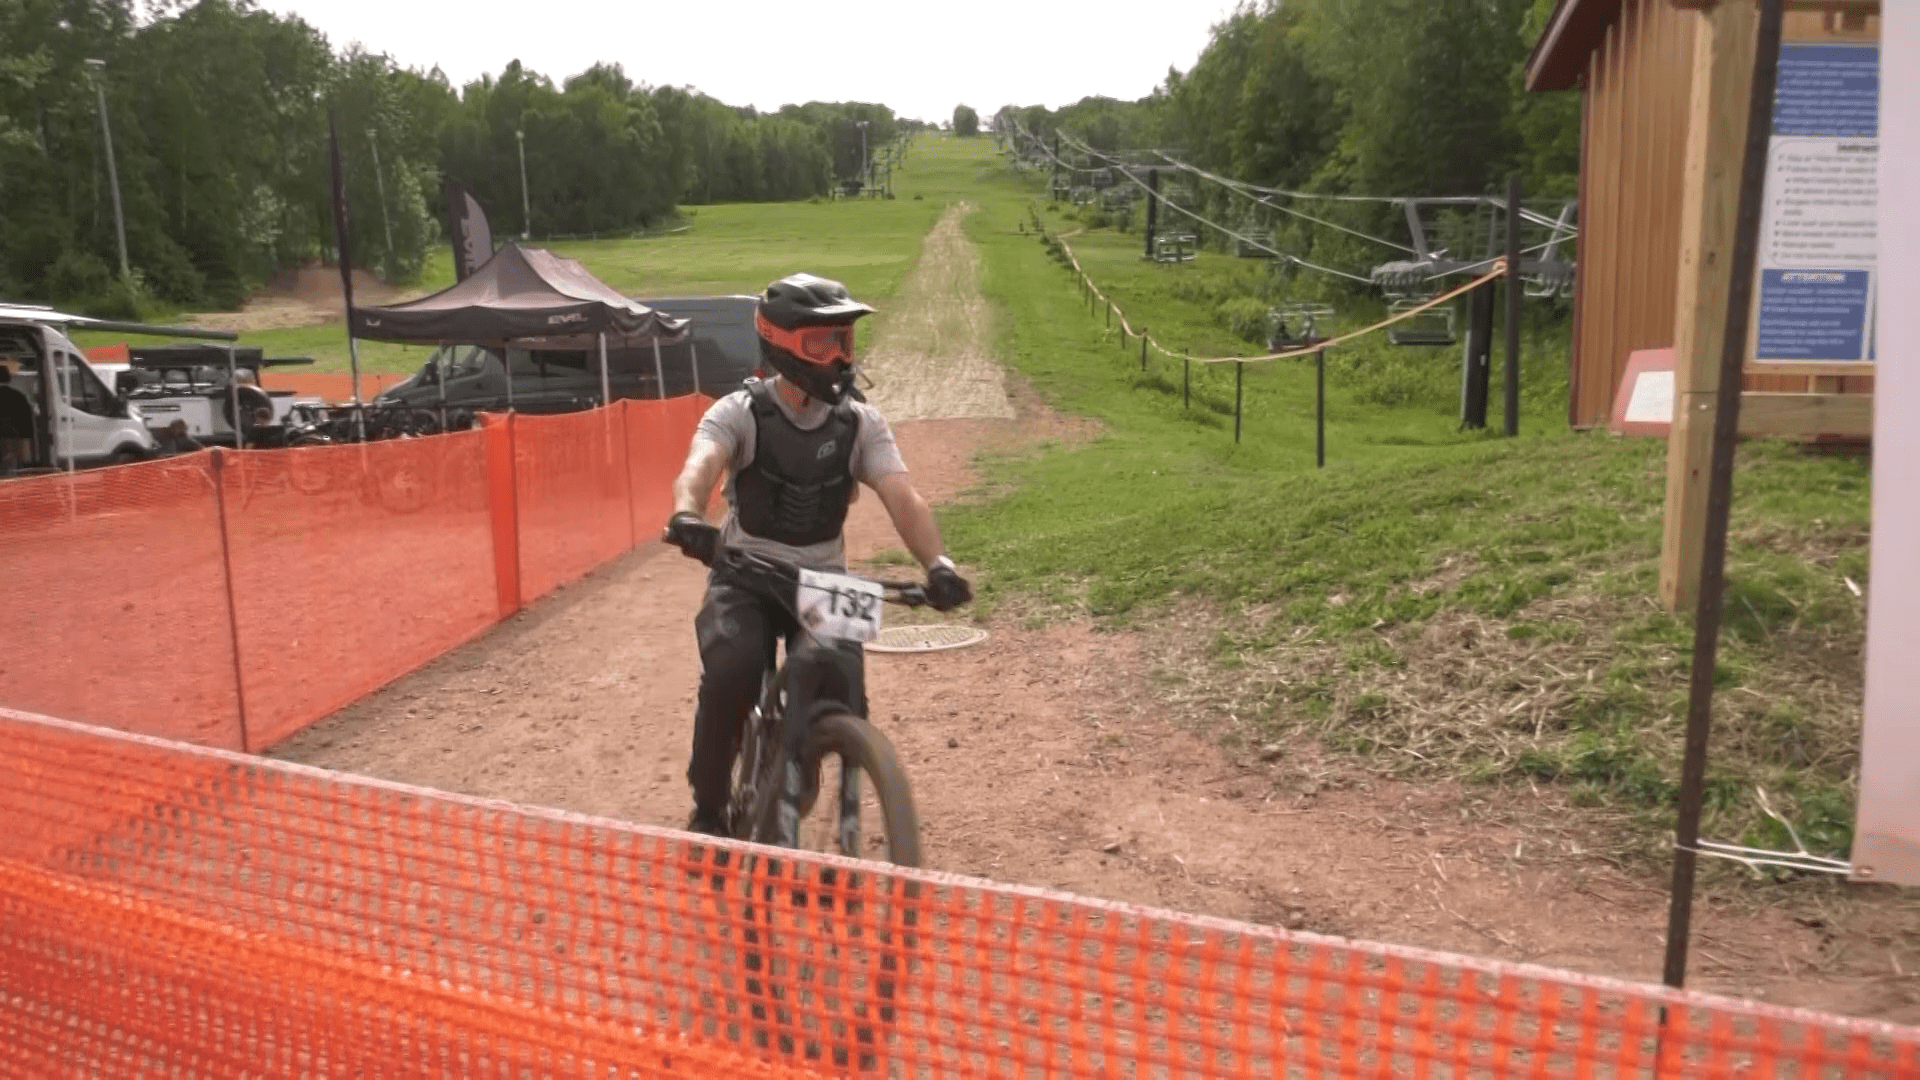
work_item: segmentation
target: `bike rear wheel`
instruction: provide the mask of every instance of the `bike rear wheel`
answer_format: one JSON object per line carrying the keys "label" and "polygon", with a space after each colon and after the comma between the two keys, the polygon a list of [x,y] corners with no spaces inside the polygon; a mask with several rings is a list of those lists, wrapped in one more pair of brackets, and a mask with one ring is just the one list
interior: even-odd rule
{"label": "bike rear wheel", "polygon": [[[797,834],[798,848],[914,867],[921,865],[919,824],[910,786],[890,741],[866,720],[852,713],[838,711],[821,714],[812,724],[801,775],[818,780],[811,797],[801,800]],[[763,802],[759,834],[762,839],[777,837],[778,785],[768,785],[775,788]]]}

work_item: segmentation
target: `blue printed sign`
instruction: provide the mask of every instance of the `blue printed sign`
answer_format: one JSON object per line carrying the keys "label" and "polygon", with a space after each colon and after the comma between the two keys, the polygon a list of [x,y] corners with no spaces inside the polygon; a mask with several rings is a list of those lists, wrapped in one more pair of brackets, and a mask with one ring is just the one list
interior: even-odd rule
{"label": "blue printed sign", "polygon": [[1777,136],[1876,137],[1878,132],[1879,76],[1879,49],[1872,45],[1832,45],[1792,44],[1782,45],[1772,132]]}
{"label": "blue printed sign", "polygon": [[1862,354],[1870,285],[1867,271],[1823,271],[1770,269],[1762,271],[1758,355],[1765,358],[1816,361],[1860,360]]}
{"label": "blue printed sign", "polygon": [[1856,363],[1872,360],[1878,250],[1878,190],[1879,48],[1873,45],[1791,44],[1782,47],[1770,145],[1759,266],[1759,310],[1754,360],[1779,363]]}

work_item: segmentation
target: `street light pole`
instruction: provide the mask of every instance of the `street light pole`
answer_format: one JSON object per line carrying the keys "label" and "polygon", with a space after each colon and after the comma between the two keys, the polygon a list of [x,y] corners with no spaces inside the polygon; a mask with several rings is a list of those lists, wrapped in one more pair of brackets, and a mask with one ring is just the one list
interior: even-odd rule
{"label": "street light pole", "polygon": [[98,109],[101,123],[114,212],[120,271],[123,283],[130,288],[132,283],[126,241],[121,196],[102,78],[105,61],[98,59],[89,59],[84,61],[92,74],[97,94]]}
{"label": "street light pole", "polygon": [[385,236],[388,271],[391,274],[394,249],[390,215],[384,193],[384,180],[378,155],[377,134],[375,129],[369,128],[367,132],[376,178],[376,187],[381,209]]}
{"label": "street light pole", "polygon": [[530,239],[530,202],[528,193],[524,146],[524,129],[516,129],[516,139],[518,144],[520,176],[522,184],[523,206],[523,225],[522,240]]}

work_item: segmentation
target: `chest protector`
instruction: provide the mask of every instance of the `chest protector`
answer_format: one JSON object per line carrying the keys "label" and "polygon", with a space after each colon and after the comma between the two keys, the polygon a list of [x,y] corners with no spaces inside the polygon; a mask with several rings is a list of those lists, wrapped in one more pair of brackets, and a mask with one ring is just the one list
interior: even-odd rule
{"label": "chest protector", "polygon": [[741,529],[756,537],[796,547],[828,542],[841,535],[855,483],[849,468],[860,422],[850,403],[833,406],[826,421],[812,431],[799,428],[779,409],[768,381],[748,383],[749,404],[757,428],[753,462],[735,476],[736,512]]}

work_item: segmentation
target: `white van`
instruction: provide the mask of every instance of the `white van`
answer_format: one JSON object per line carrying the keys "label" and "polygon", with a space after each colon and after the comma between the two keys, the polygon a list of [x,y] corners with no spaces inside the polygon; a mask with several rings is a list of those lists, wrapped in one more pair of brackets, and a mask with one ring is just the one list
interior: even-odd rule
{"label": "white van", "polygon": [[77,465],[138,461],[150,455],[158,446],[138,408],[121,401],[65,333],[65,327],[103,325],[97,321],[30,306],[0,305],[0,474],[29,470],[68,468]]}

